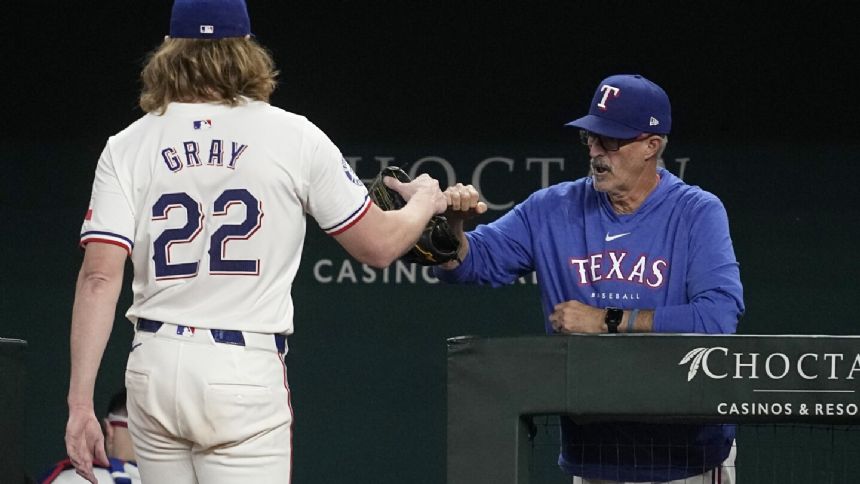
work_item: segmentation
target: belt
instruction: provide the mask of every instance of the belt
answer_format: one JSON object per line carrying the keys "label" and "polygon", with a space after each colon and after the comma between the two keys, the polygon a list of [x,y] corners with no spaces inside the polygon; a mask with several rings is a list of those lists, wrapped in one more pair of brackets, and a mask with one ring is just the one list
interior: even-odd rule
{"label": "belt", "polygon": [[[242,331],[234,330],[209,329],[215,342],[240,346],[245,346],[245,339]],[[161,321],[150,320],[143,318],[138,318],[136,327],[138,331],[156,333],[165,323]],[[278,352],[283,354],[286,349],[286,336],[281,334],[274,334],[274,339]],[[187,328],[192,328],[194,327],[178,325],[177,327],[180,332]]]}

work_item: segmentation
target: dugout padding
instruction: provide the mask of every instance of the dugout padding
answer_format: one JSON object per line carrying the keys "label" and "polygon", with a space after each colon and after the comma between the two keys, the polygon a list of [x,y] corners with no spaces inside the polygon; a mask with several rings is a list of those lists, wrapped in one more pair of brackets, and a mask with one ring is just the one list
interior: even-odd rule
{"label": "dugout padding", "polygon": [[26,341],[14,339],[0,338],[0,450],[0,480],[11,484],[26,482],[22,456],[23,442],[23,412],[24,376]]}
{"label": "dugout padding", "polygon": [[525,415],[568,415],[578,421],[623,420],[690,422],[794,422],[844,424],[859,424],[858,409],[860,390],[860,338],[822,336],[644,335],[583,335],[500,338],[458,337],[448,341],[447,426],[447,484],[525,484],[529,482],[529,427]]}

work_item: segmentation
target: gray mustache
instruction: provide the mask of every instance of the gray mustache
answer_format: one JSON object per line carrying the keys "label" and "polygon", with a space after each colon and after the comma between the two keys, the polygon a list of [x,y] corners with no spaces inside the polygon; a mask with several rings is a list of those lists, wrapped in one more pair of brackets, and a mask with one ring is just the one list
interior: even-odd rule
{"label": "gray mustache", "polygon": [[602,162],[598,161],[594,159],[591,159],[590,164],[592,170],[597,169],[603,169],[601,170],[611,171],[611,170],[610,166]]}

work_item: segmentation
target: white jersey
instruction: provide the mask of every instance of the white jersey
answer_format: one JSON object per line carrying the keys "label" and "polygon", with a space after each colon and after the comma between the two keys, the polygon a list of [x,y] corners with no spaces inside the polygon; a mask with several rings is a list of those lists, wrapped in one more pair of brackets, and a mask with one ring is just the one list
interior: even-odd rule
{"label": "white jersey", "polygon": [[81,230],[81,245],[96,241],[116,244],[128,250],[134,265],[133,304],[126,314],[132,322],[143,318],[196,327],[288,334],[293,332],[292,282],[298,270],[306,228],[306,214],[311,214],[326,233],[333,235],[345,230],[365,214],[371,203],[365,187],[327,136],[307,119],[255,100],[236,107],[213,104],[171,103],[164,115],[148,114],[108,140],[97,166],[90,205]]}

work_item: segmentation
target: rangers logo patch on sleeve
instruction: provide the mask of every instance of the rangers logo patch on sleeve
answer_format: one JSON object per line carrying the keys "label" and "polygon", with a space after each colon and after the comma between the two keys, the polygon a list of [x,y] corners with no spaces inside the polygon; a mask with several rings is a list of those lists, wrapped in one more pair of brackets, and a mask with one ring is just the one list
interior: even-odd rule
{"label": "rangers logo patch on sleeve", "polygon": [[349,164],[345,158],[342,158],[342,166],[345,174],[348,180],[354,184],[360,186],[364,186],[363,182],[362,182],[354,172],[352,168]]}

